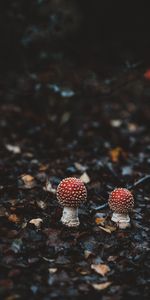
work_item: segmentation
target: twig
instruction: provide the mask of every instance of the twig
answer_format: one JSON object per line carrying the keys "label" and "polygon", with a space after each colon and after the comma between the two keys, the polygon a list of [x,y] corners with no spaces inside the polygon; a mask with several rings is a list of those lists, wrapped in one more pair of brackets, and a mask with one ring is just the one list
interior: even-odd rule
{"label": "twig", "polygon": [[140,185],[147,182],[148,181],[150,181],[150,175],[147,175],[143,177],[137,181],[132,185],[127,188],[130,189],[131,189],[131,190],[136,188]]}
{"label": "twig", "polygon": [[108,203],[105,203],[101,205],[92,209],[91,213],[97,211],[101,210],[108,207]]}

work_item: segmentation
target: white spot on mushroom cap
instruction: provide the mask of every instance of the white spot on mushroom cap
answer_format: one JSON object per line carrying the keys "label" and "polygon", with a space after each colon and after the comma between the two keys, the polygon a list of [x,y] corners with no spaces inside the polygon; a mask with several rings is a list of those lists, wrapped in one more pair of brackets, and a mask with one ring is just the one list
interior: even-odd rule
{"label": "white spot on mushroom cap", "polygon": [[116,189],[110,193],[108,203],[110,207],[114,212],[121,213],[128,213],[133,208],[134,204],[134,199],[132,193],[128,190],[124,188],[118,188]]}
{"label": "white spot on mushroom cap", "polygon": [[63,179],[58,186],[56,195],[59,202],[62,206],[74,207],[78,207],[81,203],[86,201],[87,197],[87,192],[86,188],[84,184],[80,179],[71,177],[70,177]]}

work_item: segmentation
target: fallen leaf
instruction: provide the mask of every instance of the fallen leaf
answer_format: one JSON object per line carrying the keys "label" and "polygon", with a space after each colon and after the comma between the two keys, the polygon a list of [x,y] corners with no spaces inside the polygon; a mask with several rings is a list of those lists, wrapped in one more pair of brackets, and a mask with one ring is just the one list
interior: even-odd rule
{"label": "fallen leaf", "polygon": [[21,150],[19,146],[15,146],[10,144],[6,144],[5,146],[7,150],[15,154],[17,154],[21,153]]}
{"label": "fallen leaf", "polygon": [[97,218],[96,217],[95,222],[97,225],[102,224],[103,226],[105,219],[106,218]]}
{"label": "fallen leaf", "polygon": [[41,225],[41,223],[44,221],[40,218],[35,218],[37,219],[33,219],[29,221],[30,224],[34,224],[38,229]]}
{"label": "fallen leaf", "polygon": [[56,273],[58,269],[56,268],[49,268],[48,270],[50,274],[52,274]]}
{"label": "fallen leaf", "polygon": [[116,231],[117,229],[117,227],[115,226],[105,225],[105,229],[110,230],[110,233]]}
{"label": "fallen leaf", "polygon": [[8,216],[8,220],[11,222],[15,223],[19,223],[20,222],[20,218],[15,214],[11,214]]}
{"label": "fallen leaf", "polygon": [[105,276],[110,270],[110,269],[107,265],[103,264],[92,264],[91,267],[95,272],[103,276]]}
{"label": "fallen leaf", "polygon": [[50,164],[41,164],[39,168],[39,170],[40,172],[45,171],[48,169],[49,165]]}
{"label": "fallen leaf", "polygon": [[34,180],[34,177],[28,174],[24,175],[22,175],[21,178],[24,182],[24,183],[28,183]]}
{"label": "fallen leaf", "polygon": [[84,172],[80,177],[81,180],[85,183],[89,183],[90,182],[90,178],[86,172]]}
{"label": "fallen leaf", "polygon": [[107,228],[100,226],[99,227],[99,228],[106,232],[111,234],[111,230]]}
{"label": "fallen leaf", "polygon": [[30,189],[34,187],[35,187],[36,183],[35,178],[32,176],[28,174],[23,174],[21,177],[22,182],[23,180],[24,186],[25,188]]}
{"label": "fallen leaf", "polygon": [[112,283],[108,281],[108,282],[96,284],[97,283],[92,284],[92,287],[97,290],[101,290],[105,289],[111,285]]}
{"label": "fallen leaf", "polygon": [[114,162],[118,162],[121,157],[125,158],[128,156],[126,154],[121,147],[117,147],[109,151],[109,155],[110,155],[112,161]]}

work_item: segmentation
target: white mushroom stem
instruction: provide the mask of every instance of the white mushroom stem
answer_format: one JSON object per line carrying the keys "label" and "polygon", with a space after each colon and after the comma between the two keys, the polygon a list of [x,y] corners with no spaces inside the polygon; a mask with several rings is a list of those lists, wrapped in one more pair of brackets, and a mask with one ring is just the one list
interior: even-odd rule
{"label": "white mushroom stem", "polygon": [[130,226],[130,218],[128,214],[126,214],[116,213],[114,212],[111,219],[112,221],[118,223],[119,228],[124,229]]}
{"label": "white mushroom stem", "polygon": [[63,210],[62,219],[61,217],[61,222],[65,225],[69,227],[75,227],[79,226],[80,222],[79,223],[78,212],[78,208],[66,207],[64,207]]}

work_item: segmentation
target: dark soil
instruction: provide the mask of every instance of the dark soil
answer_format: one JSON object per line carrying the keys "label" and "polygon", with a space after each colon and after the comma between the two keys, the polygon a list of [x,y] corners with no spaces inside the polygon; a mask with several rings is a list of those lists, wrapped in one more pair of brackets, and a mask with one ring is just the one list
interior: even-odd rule
{"label": "dark soil", "polygon": [[[150,166],[149,104],[150,96],[149,43],[144,25],[139,22],[140,34],[139,36],[134,25],[131,31],[123,22],[121,39],[116,31],[117,20],[112,31],[107,23],[106,32],[109,38],[104,39],[104,32],[96,31],[99,21],[94,18],[97,2],[93,3],[91,15],[89,1],[84,11],[85,3],[76,5],[76,1],[70,1],[71,5],[66,7],[66,1],[53,1],[20,1],[15,1],[6,1],[1,13],[1,37],[4,46],[1,50],[0,113],[0,134],[1,138],[0,159],[0,299],[10,300],[23,299],[100,299],[104,300],[135,299],[148,299],[150,282],[150,237],[149,233],[150,221],[150,178],[149,174]],[[55,193],[60,180],[69,176],[82,177],[88,190],[88,202],[79,210],[81,223],[78,229],[66,229],[60,222],[62,209],[58,204]],[[131,215],[131,228],[124,230],[119,229],[111,221],[111,212],[108,207],[108,195],[116,187],[125,187],[132,190],[135,198],[135,207]],[[109,6],[107,0],[103,8],[105,15]],[[101,21],[103,27],[106,20]],[[104,269],[102,274],[102,264]]]}

